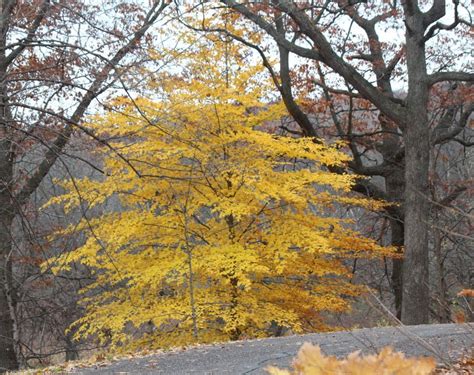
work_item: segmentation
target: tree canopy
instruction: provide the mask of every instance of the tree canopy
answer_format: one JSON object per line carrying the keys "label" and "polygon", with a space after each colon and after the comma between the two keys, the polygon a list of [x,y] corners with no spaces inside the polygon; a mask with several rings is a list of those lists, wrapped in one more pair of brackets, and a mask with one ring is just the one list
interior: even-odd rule
{"label": "tree canopy", "polygon": [[[118,344],[134,341],[133,345],[164,346],[269,335],[270,322],[299,332],[326,329],[321,313],[346,311],[351,306],[348,298],[362,293],[361,287],[350,283],[351,273],[342,260],[346,258],[377,257],[390,254],[391,249],[382,247],[351,229],[350,222],[336,217],[333,213],[338,206],[354,205],[375,208],[383,204],[348,195],[357,175],[330,173],[327,166],[343,166],[348,157],[338,150],[339,144],[327,145],[308,138],[280,137],[263,130],[288,115],[281,103],[265,101],[273,95],[271,81],[261,79],[262,68],[246,62],[245,49],[235,43],[220,40],[218,36],[208,35],[191,41],[192,48],[181,58],[181,73],[158,76],[160,98],[155,100],[119,97],[112,101],[107,115],[91,118],[88,126],[108,136],[111,148],[101,148],[106,176],[101,181],[87,178],[62,183],[68,192],[52,201],[65,204],[68,209],[80,206],[90,209],[112,198],[120,201],[121,210],[82,220],[59,234],[64,235],[79,229],[86,233],[85,244],[53,261],[58,269],[66,263],[80,262],[95,270],[96,280],[84,290],[85,316],[78,321],[78,336],[96,335],[101,340]],[[126,161],[116,157],[117,149]],[[229,57],[233,64],[223,64]]]}

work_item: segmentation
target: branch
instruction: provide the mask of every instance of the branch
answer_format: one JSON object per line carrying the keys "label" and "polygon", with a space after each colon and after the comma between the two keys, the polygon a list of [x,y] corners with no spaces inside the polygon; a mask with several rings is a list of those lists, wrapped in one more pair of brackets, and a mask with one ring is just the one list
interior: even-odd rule
{"label": "branch", "polygon": [[451,203],[457,199],[463,192],[467,190],[467,186],[456,186],[454,190],[442,199],[438,201],[432,201],[434,204],[435,208],[439,209],[443,209],[449,207]]}
{"label": "branch", "polygon": [[[432,25],[424,37],[422,41],[424,43],[434,36],[436,31],[443,30],[452,30],[461,23],[466,25],[472,28],[473,24],[459,17],[458,7],[459,5],[459,0],[452,0],[455,6],[454,11],[454,19],[453,23],[449,24],[444,24],[438,21],[436,24]],[[433,22],[441,18],[445,15],[445,7],[444,0],[436,0],[433,5],[432,10],[437,3],[443,3],[443,13],[439,9],[437,14],[433,13],[433,18],[428,17],[422,21],[424,21],[424,26],[426,27]],[[423,14],[426,15],[430,12]]]}
{"label": "branch", "polygon": [[434,73],[428,76],[428,84],[431,86],[437,83],[445,81],[455,81],[474,82],[474,75],[473,73],[465,72],[437,72],[439,73]]}
{"label": "branch", "polygon": [[399,62],[405,52],[405,46],[402,46],[402,47],[390,61],[386,67],[384,72],[383,75],[385,78],[390,79],[392,73],[396,66]]}
{"label": "branch", "polygon": [[[449,128],[449,121],[453,118],[455,114],[452,109],[447,111],[445,115],[441,118],[440,123],[434,130],[438,130],[437,133],[435,131],[432,143],[433,145],[440,144],[452,140],[454,140],[462,144],[464,141],[455,138],[461,131],[465,129],[467,123],[471,115],[474,111],[474,104],[470,104],[462,113],[457,125],[453,128]],[[466,143],[465,146],[470,146],[470,144]],[[446,129],[445,132],[441,130]]]}
{"label": "branch", "polygon": [[355,60],[355,59],[362,60],[370,62],[374,62],[375,58],[372,54],[368,54],[361,53],[353,55],[352,55],[347,58],[349,58]]}
{"label": "branch", "polygon": [[304,137],[304,133],[300,131],[293,130],[284,125],[280,125],[279,128],[288,133],[291,134],[297,135],[301,137]]}
{"label": "branch", "polygon": [[[295,102],[292,92],[289,62],[289,51],[281,45],[279,45],[280,61],[280,82],[276,73],[271,65],[262,49],[256,45],[239,36],[232,33],[225,29],[219,28],[205,28],[199,29],[180,20],[181,23],[192,30],[200,32],[216,32],[223,33],[237,41],[257,51],[261,57],[263,65],[268,71],[276,87],[279,91],[289,113],[298,124],[303,131],[305,136],[316,137],[319,137],[308,117]],[[277,33],[283,33],[281,19],[276,21],[277,25]]]}
{"label": "branch", "polygon": [[67,144],[72,134],[75,127],[80,121],[91,103],[101,90],[102,85],[108,78],[111,71],[115,70],[120,61],[130,52],[134,49],[139,41],[167,6],[168,1],[163,1],[159,7],[157,2],[152,7],[148,13],[141,28],[137,30],[127,44],[120,48],[110,61],[104,66],[98,74],[74,112],[68,120],[63,132],[59,135],[48,150],[33,176],[30,177],[15,198],[20,205],[25,204],[30,195],[35,191],[49,171]]}
{"label": "branch", "polygon": [[333,94],[342,95],[349,97],[361,99],[364,99],[359,93],[355,92],[351,92],[346,90],[340,89],[336,89],[328,86],[320,80],[311,80],[312,83]]}
{"label": "branch", "polygon": [[[48,110],[39,108],[24,104],[20,103],[13,103],[16,107],[20,107],[29,109],[41,112],[57,118],[78,128],[82,132],[94,140],[98,143],[107,147],[114,153],[138,175],[139,174],[135,167],[131,164],[129,159],[128,159],[108,142],[108,140],[105,140],[98,137],[90,130],[78,123],[72,123],[70,119],[67,118]],[[33,138],[37,140],[52,152],[54,152],[53,149],[37,136],[36,136],[30,132],[24,130],[19,127],[12,127],[17,131],[24,134],[28,137]],[[68,156],[72,156],[63,151],[62,149],[61,154]],[[57,155],[59,158],[60,154]]]}
{"label": "branch", "polygon": [[[442,18],[446,13],[446,1],[444,0],[434,0],[432,5],[431,7],[427,12],[423,13],[423,22],[424,28],[428,27],[429,25],[438,20]],[[454,0],[456,10],[458,4],[458,0]]]}
{"label": "branch", "polygon": [[[320,81],[316,80],[311,80],[312,83],[333,94],[343,95],[348,97],[350,98],[367,99],[361,95],[361,94],[357,92],[353,92],[341,89],[336,89],[332,87],[327,86],[326,84]],[[402,105],[404,104],[404,100],[393,96],[390,96],[386,95],[387,99],[388,98],[395,103]]]}
{"label": "branch", "polygon": [[285,35],[281,34],[268,22],[262,17],[252,12],[248,8],[234,0],[221,0],[221,2],[240,13],[253,22],[266,32],[280,45],[281,45],[290,51],[300,56],[319,61],[322,58],[318,51],[314,49],[305,48],[297,45],[291,42],[285,38]]}
{"label": "branch", "polygon": [[209,28],[205,27],[201,28],[197,28],[185,22],[180,18],[178,18],[178,22],[182,24],[186,27],[194,31],[201,32],[213,32],[222,33],[241,43],[250,48],[254,49],[261,57],[263,66],[267,69],[277,89],[281,92],[282,88],[277,75],[266,56],[263,50],[259,46],[252,43],[237,35],[230,32],[229,30],[220,28]]}
{"label": "branch", "polygon": [[[0,29],[2,33],[0,37],[3,43],[7,42],[5,36],[8,30],[8,26],[9,20],[13,12],[13,10],[16,4],[16,0],[4,0],[3,3],[3,11],[0,16]],[[3,46],[4,48],[4,43]]]}
{"label": "branch", "polygon": [[455,138],[454,138],[451,140],[460,144],[465,147],[470,147],[474,146],[474,142],[469,142],[461,139]]}
{"label": "branch", "polygon": [[[289,63],[289,50],[280,45],[279,46],[280,68],[281,87],[280,91],[284,102],[288,111],[303,131],[304,135],[312,137],[318,138],[318,135],[307,115],[302,111],[299,105],[295,102],[292,90],[292,86]],[[280,17],[276,22],[277,29],[280,33],[283,32],[283,23]]]}
{"label": "branch", "polygon": [[349,162],[348,164],[351,169],[357,174],[363,175],[366,176],[384,176],[384,177],[390,174],[393,168],[389,167],[391,166],[386,163],[383,163],[378,165],[368,166],[358,165],[353,162]]}
{"label": "branch", "polygon": [[245,6],[235,0],[222,0],[220,1],[243,15],[268,33],[278,44],[283,46],[289,51],[298,55],[322,62],[330,67],[354,87],[358,90],[360,94],[372,102],[382,112],[387,116],[399,124],[404,125],[406,121],[406,111],[403,106],[395,103],[382,93],[368,81],[351,65],[338,56],[331,45],[326,39],[322,32],[315,26],[306,14],[291,2],[284,0],[279,0],[278,5],[279,9],[288,14],[299,27],[301,32],[310,38],[317,50],[310,50],[297,46],[289,41],[262,17],[255,13]]}
{"label": "branch", "polygon": [[31,28],[28,32],[26,37],[21,41],[20,45],[13,50],[5,59],[1,64],[2,70],[5,70],[21,53],[28,45],[33,39],[39,27],[45,16],[47,11],[50,6],[49,0],[44,0],[34,20]]}

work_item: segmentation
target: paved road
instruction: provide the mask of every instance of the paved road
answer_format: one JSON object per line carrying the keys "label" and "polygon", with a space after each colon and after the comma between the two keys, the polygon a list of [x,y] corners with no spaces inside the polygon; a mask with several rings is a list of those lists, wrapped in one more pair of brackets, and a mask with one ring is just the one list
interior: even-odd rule
{"label": "paved road", "polygon": [[357,330],[349,332],[341,332],[325,334],[314,334],[235,342],[217,345],[208,345],[175,352],[151,355],[145,357],[116,361],[106,367],[102,367],[74,370],[75,374],[167,374],[171,375],[192,374],[208,375],[235,374],[265,374],[264,368],[269,365],[275,365],[287,368],[303,342],[309,342],[319,345],[326,354],[344,356],[353,351],[373,352],[384,346],[389,345],[403,352],[408,356],[430,355],[443,362],[458,358],[461,352],[474,349],[474,324],[440,324],[438,325],[424,325],[401,328],[393,327]]}

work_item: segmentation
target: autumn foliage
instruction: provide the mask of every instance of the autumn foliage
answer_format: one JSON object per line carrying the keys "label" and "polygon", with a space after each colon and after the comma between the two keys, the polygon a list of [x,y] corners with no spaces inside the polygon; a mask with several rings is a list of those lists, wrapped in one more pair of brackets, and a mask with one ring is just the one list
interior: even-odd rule
{"label": "autumn foliage", "polygon": [[292,370],[284,370],[274,367],[267,368],[268,374],[275,375],[361,375],[427,375],[432,373],[436,365],[436,361],[431,358],[406,358],[403,353],[393,351],[391,347],[384,347],[379,354],[362,356],[357,352],[348,355],[346,359],[339,360],[334,356],[326,356],[322,353],[320,348],[306,342],[301,348],[297,356],[293,362]]}
{"label": "autumn foliage", "polygon": [[[380,324],[380,312],[406,325],[473,321],[472,256],[472,124],[474,75],[465,53],[472,30],[468,0],[399,1],[327,0],[305,1],[216,1],[122,0],[90,1],[10,0],[0,3],[0,73],[0,281],[0,372],[46,364],[61,353],[67,361],[77,359],[91,347],[125,351],[144,346],[152,348],[314,331]],[[343,315],[367,286],[373,289],[377,305],[355,303],[355,313]]]}
{"label": "autumn foliage", "polygon": [[[157,98],[115,98],[106,115],[91,118],[88,127],[109,140],[109,147],[97,150],[103,157],[106,176],[103,180],[85,179],[60,182],[67,192],[49,203],[64,204],[66,210],[98,207],[112,199],[118,200],[121,209],[83,220],[59,233],[59,237],[80,230],[86,235],[82,246],[53,260],[56,272],[61,272],[65,264],[79,262],[94,270],[95,281],[82,290],[86,315],[76,322],[76,337],[91,336],[117,347],[161,347],[269,335],[270,324],[302,332],[328,329],[321,317],[322,311],[341,312],[350,309],[350,297],[360,295],[362,288],[349,282],[351,275],[343,259],[388,255],[390,251],[352,230],[349,222],[332,215],[337,208],[346,206],[379,207],[380,203],[349,196],[356,175],[329,173],[326,166],[344,166],[348,156],[338,151],[338,144],[330,146],[310,138],[279,137],[263,131],[264,125],[281,121],[287,115],[280,102],[268,101],[274,94],[260,67],[247,63],[245,51],[235,43],[223,42],[216,36],[194,39],[180,61],[182,71],[160,74],[151,85],[158,93]],[[234,63],[222,65],[230,54]]]}

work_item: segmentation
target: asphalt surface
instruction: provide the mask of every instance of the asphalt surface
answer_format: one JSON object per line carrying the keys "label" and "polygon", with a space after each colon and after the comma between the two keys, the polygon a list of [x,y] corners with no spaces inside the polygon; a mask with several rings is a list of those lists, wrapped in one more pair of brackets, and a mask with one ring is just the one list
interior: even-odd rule
{"label": "asphalt surface", "polygon": [[374,352],[383,347],[389,345],[409,356],[418,356],[425,355],[434,357],[442,364],[458,359],[461,354],[474,350],[474,324],[437,324],[403,327],[392,327],[356,330],[348,332],[340,332],[325,334],[315,334],[243,341],[221,344],[208,345],[138,358],[119,360],[105,366],[77,369],[72,372],[78,374],[166,374],[174,375],[187,374],[266,374],[265,367],[272,365],[287,368],[303,343],[308,342],[319,345],[324,353],[328,355],[344,356],[357,350],[367,353]]}

